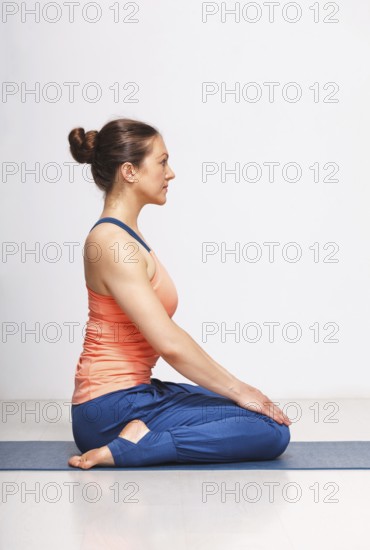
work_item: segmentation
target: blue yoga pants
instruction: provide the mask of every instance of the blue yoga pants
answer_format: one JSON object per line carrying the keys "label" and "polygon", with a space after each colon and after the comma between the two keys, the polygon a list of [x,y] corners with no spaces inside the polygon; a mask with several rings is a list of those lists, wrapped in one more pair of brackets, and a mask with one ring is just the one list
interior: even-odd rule
{"label": "blue yoga pants", "polygon": [[[107,445],[111,451],[116,467],[140,466],[170,463],[210,463],[233,462],[252,460],[273,460],[284,452],[290,442],[290,431],[288,426],[279,423],[264,414],[242,408],[232,400],[197,385],[164,381],[151,377],[151,384],[141,384],[127,389],[114,391],[78,405],[71,405],[73,437],[79,450],[84,453],[91,449]],[[118,435],[126,424],[135,419],[141,419],[150,430],[136,444]]]}

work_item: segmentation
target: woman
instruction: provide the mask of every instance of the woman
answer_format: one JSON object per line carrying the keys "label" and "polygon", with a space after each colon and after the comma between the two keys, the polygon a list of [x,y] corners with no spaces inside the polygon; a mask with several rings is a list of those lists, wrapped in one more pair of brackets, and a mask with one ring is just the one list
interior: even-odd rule
{"label": "woman", "polygon": [[[82,454],[73,456],[68,461],[70,466],[86,469],[96,466],[141,466],[167,463],[226,462],[273,459],[283,453],[290,441],[289,419],[268,397],[255,388],[241,381],[210,357],[172,318],[178,303],[176,288],[167,271],[138,228],[138,215],[145,204],[164,205],[167,200],[168,183],[176,176],[168,164],[169,155],[162,137],[156,128],[134,119],[111,120],[99,131],[84,132],[82,128],[73,128],[68,137],[72,156],[77,162],[90,163],[95,184],[105,193],[105,204],[100,218],[92,227],[85,242],[84,265],[89,304],[89,315],[83,347],[75,372],[75,388],[72,399],[72,426],[75,442]],[[168,382],[151,377],[151,371],[160,355],[176,370],[196,384]]]}

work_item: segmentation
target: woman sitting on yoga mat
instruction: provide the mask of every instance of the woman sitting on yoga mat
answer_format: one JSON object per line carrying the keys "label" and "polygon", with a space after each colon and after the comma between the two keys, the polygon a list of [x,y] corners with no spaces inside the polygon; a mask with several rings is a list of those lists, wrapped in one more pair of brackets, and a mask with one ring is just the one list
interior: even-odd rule
{"label": "woman sitting on yoga mat", "polygon": [[[274,459],[284,452],[290,441],[290,420],[269,398],[256,388],[240,380],[215,361],[172,318],[178,304],[176,288],[167,271],[138,228],[138,215],[145,204],[166,205],[169,182],[176,176],[167,162],[169,157],[163,138],[157,129],[140,121],[122,118],[108,122],[99,132],[75,128],[68,135],[72,157],[78,162],[90,163],[94,181],[105,194],[105,203],[101,216],[91,229],[85,241],[84,263],[89,312],[83,347],[75,372],[75,386],[71,406],[74,441],[82,454],[73,456],[67,462],[71,466],[87,469],[96,465],[124,467],[162,464],[170,462],[185,463],[214,463]],[[177,371],[196,384],[170,382],[151,377],[152,369],[160,356]]]}

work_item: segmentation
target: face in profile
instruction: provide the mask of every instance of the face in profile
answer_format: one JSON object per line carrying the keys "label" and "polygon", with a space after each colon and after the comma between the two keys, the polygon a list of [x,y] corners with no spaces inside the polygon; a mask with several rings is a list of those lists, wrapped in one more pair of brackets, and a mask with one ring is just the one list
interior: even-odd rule
{"label": "face in profile", "polygon": [[156,204],[162,204],[166,202],[166,195],[168,191],[169,181],[176,177],[168,162],[169,155],[165,144],[161,135],[156,135],[152,140],[152,151],[145,158],[140,169],[134,168],[135,191],[143,202],[143,204],[149,203]]}

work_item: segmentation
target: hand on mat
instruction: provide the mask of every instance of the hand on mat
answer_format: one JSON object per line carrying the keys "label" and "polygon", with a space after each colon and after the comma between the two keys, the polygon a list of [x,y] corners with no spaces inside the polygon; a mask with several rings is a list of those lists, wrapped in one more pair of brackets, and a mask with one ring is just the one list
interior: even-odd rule
{"label": "hand on mat", "polygon": [[280,424],[285,424],[288,426],[292,423],[279,407],[274,404],[268,397],[255,387],[245,383],[242,383],[238,389],[238,397],[233,399],[240,407],[260,413],[270,417]]}

